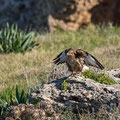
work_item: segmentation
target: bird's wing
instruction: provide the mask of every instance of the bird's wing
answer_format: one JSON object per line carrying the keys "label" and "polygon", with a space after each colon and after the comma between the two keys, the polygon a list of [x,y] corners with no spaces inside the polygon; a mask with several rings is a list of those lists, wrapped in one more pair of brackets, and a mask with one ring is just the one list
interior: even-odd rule
{"label": "bird's wing", "polygon": [[83,50],[79,49],[77,50],[76,51],[76,57],[81,58],[85,59],[84,60],[84,63],[87,65],[91,66],[96,67],[102,70],[103,69],[104,69],[103,65],[92,55],[89,53]]}
{"label": "bird's wing", "polygon": [[67,60],[67,54],[70,50],[71,49],[66,49],[66,50],[62,52],[54,59],[53,58],[54,63],[58,65],[59,64],[65,63]]}

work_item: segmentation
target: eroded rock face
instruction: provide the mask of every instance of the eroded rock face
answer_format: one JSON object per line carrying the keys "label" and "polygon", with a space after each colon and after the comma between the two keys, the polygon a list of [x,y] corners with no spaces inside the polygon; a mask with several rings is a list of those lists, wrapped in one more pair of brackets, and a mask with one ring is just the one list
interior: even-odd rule
{"label": "eroded rock face", "polygon": [[[69,78],[64,78],[53,81],[50,82],[46,84],[40,89],[37,92],[33,93],[32,94],[32,98],[33,100],[37,98],[44,101],[48,101],[53,105],[57,105],[57,106],[62,108],[66,108],[70,106],[79,106],[80,109],[93,109],[96,111],[103,107],[106,107],[106,109],[109,109],[113,107],[114,106],[119,106],[120,104],[120,84],[108,85],[98,83],[93,80],[84,78],[85,77],[80,77],[74,78],[76,77],[71,77]],[[61,90],[61,85],[65,79],[68,84],[68,89],[66,90]],[[119,81],[120,79],[119,77],[116,81]],[[113,74],[115,73],[111,74],[111,75],[115,75]],[[110,74],[110,72],[108,73]]]}
{"label": "eroded rock face", "polygon": [[120,19],[119,21],[120,16],[119,11],[120,13],[120,1],[118,0],[63,0],[65,1],[57,0],[9,0],[0,0],[0,19],[1,17],[0,23],[0,27],[5,27],[7,21],[8,22],[12,24],[13,23],[17,23],[23,30],[26,26],[30,26],[38,30],[43,30],[47,29],[48,30],[53,31],[58,27],[59,27],[64,30],[77,30],[82,26],[87,26],[91,24],[89,23],[93,23],[95,24],[112,22],[115,24],[120,24]]}
{"label": "eroded rock face", "polygon": [[[120,83],[120,78],[117,77],[120,72],[120,70],[116,68],[116,70],[107,71],[106,74],[108,73],[108,75],[114,79],[118,84],[111,85],[107,85],[98,83],[91,79],[87,79],[83,77],[76,77],[78,78],[72,77],[66,78],[66,77],[52,81],[49,82],[45,84],[39,89],[35,92],[32,93],[31,96],[30,100],[34,101],[35,100],[36,101],[39,97],[40,101],[38,104],[34,105],[30,104],[26,105],[25,104],[21,104],[17,106],[13,106],[9,107],[9,110],[2,119],[1,117],[0,120],[19,120],[17,119],[24,120],[34,120],[32,119],[41,120],[59,120],[63,117],[62,116],[58,111],[63,110],[67,110],[71,105],[73,110],[72,112],[76,113],[85,110],[89,110],[97,114],[101,109],[103,115],[107,113],[108,116],[116,116],[113,118],[120,119],[120,86],[119,81]],[[66,90],[62,90],[61,88],[61,84],[62,84],[65,79],[68,85],[68,89]],[[117,109],[117,113],[115,110],[114,112],[116,113],[110,112],[114,109]]]}

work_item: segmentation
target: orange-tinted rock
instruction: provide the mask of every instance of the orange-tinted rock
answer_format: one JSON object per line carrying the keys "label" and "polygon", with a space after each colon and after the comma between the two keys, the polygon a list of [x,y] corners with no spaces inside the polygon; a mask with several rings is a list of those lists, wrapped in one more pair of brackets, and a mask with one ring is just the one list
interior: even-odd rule
{"label": "orange-tinted rock", "polygon": [[120,1],[118,0],[56,0],[44,0],[46,1],[40,0],[31,0],[27,1],[19,0],[19,2],[15,0],[1,0],[0,3],[0,16],[1,20],[0,23],[0,27],[5,27],[5,24],[8,22],[12,24],[13,23],[17,23],[20,27],[24,29],[26,26],[30,26],[35,29],[40,30],[48,30],[53,31],[57,28],[59,27],[64,30],[70,30],[74,31],[80,29],[81,26],[88,26],[92,23],[93,24],[107,24],[111,21],[114,25],[116,24],[120,25]]}

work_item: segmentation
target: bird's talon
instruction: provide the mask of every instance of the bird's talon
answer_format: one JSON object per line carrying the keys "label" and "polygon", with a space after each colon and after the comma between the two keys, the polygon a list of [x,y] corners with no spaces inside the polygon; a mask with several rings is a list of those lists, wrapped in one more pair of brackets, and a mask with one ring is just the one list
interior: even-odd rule
{"label": "bird's talon", "polygon": [[75,74],[74,77],[77,78],[78,76],[79,75]]}
{"label": "bird's talon", "polygon": [[74,73],[70,76],[73,77],[77,78],[79,75],[80,74]]}

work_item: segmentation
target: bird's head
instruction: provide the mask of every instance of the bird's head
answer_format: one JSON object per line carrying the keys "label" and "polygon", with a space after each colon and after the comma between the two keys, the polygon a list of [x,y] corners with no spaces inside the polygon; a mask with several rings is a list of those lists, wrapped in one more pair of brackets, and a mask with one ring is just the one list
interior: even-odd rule
{"label": "bird's head", "polygon": [[81,49],[77,49],[76,52],[76,54],[82,57],[85,57],[86,55],[86,53]]}
{"label": "bird's head", "polygon": [[69,54],[74,54],[75,52],[76,51],[72,48],[69,48],[68,50]]}

